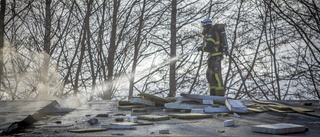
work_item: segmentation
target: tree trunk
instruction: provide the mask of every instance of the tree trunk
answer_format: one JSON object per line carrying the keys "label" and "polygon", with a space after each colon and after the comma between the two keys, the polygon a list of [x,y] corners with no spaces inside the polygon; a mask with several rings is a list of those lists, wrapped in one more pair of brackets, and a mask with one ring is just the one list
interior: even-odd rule
{"label": "tree trunk", "polygon": [[40,77],[39,85],[37,85],[37,89],[39,93],[38,96],[41,99],[47,98],[49,93],[48,78],[48,74],[50,59],[50,48],[51,42],[50,38],[51,26],[51,0],[46,0],[45,6],[46,4],[45,11],[45,25],[44,23],[45,30],[43,54],[43,59]]}
{"label": "tree trunk", "polygon": [[140,49],[140,39],[141,33],[143,26],[144,13],[145,11],[146,0],[144,0],[143,3],[143,7],[141,13],[141,15],[139,19],[139,26],[138,31],[137,38],[135,42],[134,56],[132,68],[132,73],[130,78],[129,95],[128,99],[130,100],[132,98],[133,94],[134,80],[136,68],[138,60],[138,54],[140,53],[138,53]]}
{"label": "tree trunk", "polygon": [[4,20],[5,14],[6,0],[1,0],[1,4],[0,19],[0,92],[2,88],[3,78],[3,67],[4,69],[3,55],[4,39]]}
{"label": "tree trunk", "polygon": [[84,29],[83,33],[83,37],[81,43],[81,51],[80,55],[79,62],[77,70],[75,79],[74,92],[74,96],[78,94],[77,93],[79,92],[78,86],[79,88],[79,80],[80,74],[82,67],[83,62],[86,49],[86,43],[85,43],[87,39],[91,38],[89,37],[87,37],[87,33],[89,33],[89,23],[91,11],[92,0],[90,0],[88,4],[87,5],[87,11],[84,21],[84,25],[83,29]]}
{"label": "tree trunk", "polygon": [[[175,58],[176,56],[176,22],[177,6],[177,2],[176,0],[172,0],[171,6],[172,6],[171,23],[171,43],[170,48],[171,50],[170,55],[171,53],[171,58]],[[174,97],[176,93],[176,86],[175,71],[175,67],[176,61],[172,60],[170,64],[170,84],[169,97]]]}
{"label": "tree trunk", "polygon": [[105,92],[103,94],[102,99],[106,100],[110,100],[112,98],[113,82],[112,83],[113,78],[114,64],[115,53],[117,48],[116,41],[117,23],[117,19],[118,9],[120,5],[120,0],[113,0],[114,7],[112,19],[112,27],[110,41],[110,46],[108,51],[107,64],[108,73],[107,88]]}

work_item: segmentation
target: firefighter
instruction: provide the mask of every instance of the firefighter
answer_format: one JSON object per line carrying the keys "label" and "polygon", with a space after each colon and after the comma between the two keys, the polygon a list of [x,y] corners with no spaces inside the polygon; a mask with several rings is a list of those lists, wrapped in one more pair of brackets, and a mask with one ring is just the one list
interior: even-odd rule
{"label": "firefighter", "polygon": [[[212,96],[223,96],[225,95],[225,91],[222,78],[221,71],[221,62],[222,58],[223,48],[221,45],[221,38],[219,30],[221,30],[217,24],[216,25],[212,25],[212,20],[207,18],[202,21],[201,22],[203,28],[203,32],[202,33],[204,36],[205,45],[201,47],[198,47],[198,51],[208,52],[208,58],[207,62],[208,66],[206,74],[206,77],[209,84],[210,94]],[[224,31],[224,27],[222,27],[223,29],[223,33]]]}

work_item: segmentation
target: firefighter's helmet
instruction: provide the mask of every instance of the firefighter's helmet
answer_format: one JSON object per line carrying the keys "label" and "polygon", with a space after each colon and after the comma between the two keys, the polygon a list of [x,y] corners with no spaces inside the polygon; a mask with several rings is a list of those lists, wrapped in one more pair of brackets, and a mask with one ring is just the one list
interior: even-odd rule
{"label": "firefighter's helmet", "polygon": [[212,20],[208,18],[207,18],[202,21],[201,22],[202,26],[205,26],[209,24],[212,25]]}

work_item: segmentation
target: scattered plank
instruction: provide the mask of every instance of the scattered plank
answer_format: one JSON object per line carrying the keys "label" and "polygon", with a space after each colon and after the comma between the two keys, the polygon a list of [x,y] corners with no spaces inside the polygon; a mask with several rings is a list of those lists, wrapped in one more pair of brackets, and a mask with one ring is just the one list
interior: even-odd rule
{"label": "scattered plank", "polygon": [[141,115],[136,118],[143,120],[156,121],[168,120],[171,118],[167,116],[152,115]]}
{"label": "scattered plank", "polygon": [[174,102],[177,100],[169,98],[165,98],[149,94],[145,93],[141,93],[137,95],[139,96],[143,96],[145,98],[151,99],[153,101],[159,103],[164,103],[162,104],[167,103]]}
{"label": "scattered plank", "polygon": [[260,107],[255,107],[257,108],[247,108],[249,112],[253,112],[260,113],[269,111],[269,109],[265,109]]}
{"label": "scattered plank", "polygon": [[132,105],[134,105],[130,103],[130,101],[125,100],[121,100],[119,101],[118,102],[118,106],[123,106]]}
{"label": "scattered plank", "polygon": [[142,108],[147,106],[145,105],[129,105],[127,106],[118,106],[119,109],[124,110],[132,110],[134,108]]}
{"label": "scattered plank", "polygon": [[147,112],[147,108],[133,108],[132,111],[133,113],[138,112]]}
{"label": "scattered plank", "polygon": [[98,132],[105,131],[109,130],[106,128],[90,128],[86,129],[80,129],[68,130],[68,132],[79,133],[94,132]]}
{"label": "scattered plank", "polygon": [[112,129],[119,130],[130,130],[135,129],[135,127],[130,125],[101,125],[102,128]]}
{"label": "scattered plank", "polygon": [[290,108],[294,111],[296,111],[301,112],[299,111],[304,112],[315,112],[313,111],[315,110],[301,107],[292,107]]}
{"label": "scattered plank", "polygon": [[257,125],[251,126],[251,131],[256,132],[264,133],[275,134],[281,134],[294,133],[305,132],[307,129],[308,128],[302,125],[293,124],[283,123],[279,123],[277,124],[273,124],[261,125]]}
{"label": "scattered plank", "polygon": [[153,123],[151,122],[121,122],[119,123],[110,123],[110,125],[128,125],[132,126],[147,125],[153,125]]}

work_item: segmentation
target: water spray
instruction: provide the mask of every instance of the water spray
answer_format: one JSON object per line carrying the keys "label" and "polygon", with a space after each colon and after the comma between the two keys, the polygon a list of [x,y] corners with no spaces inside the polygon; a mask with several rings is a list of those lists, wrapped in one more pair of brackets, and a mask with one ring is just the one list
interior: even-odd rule
{"label": "water spray", "polygon": [[170,64],[172,61],[176,61],[184,57],[194,53],[199,51],[196,49],[192,51],[181,55],[179,56],[177,56],[168,60],[164,61],[163,62],[156,65],[152,65],[152,66],[141,71],[142,72],[146,72],[144,71],[150,70],[154,68],[156,68]]}

